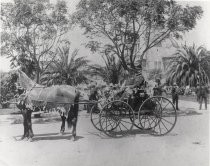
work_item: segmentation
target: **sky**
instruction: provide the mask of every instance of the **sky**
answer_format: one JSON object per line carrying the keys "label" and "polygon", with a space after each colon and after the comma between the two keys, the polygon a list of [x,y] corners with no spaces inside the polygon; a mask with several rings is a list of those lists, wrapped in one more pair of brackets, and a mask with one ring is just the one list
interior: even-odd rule
{"label": "sky", "polygon": [[[183,35],[183,39],[180,43],[187,43],[187,45],[192,45],[193,43],[197,46],[201,46],[202,45],[208,49],[209,51],[210,49],[210,0],[199,0],[201,1],[191,0],[192,1],[179,0],[178,2],[184,5],[189,4],[189,6],[192,6],[197,5],[201,6],[204,12],[202,17],[201,19],[197,21],[197,23],[196,27],[192,30]],[[72,46],[73,49],[78,47],[79,51],[79,55],[81,56],[85,56],[93,62],[91,63],[102,63],[102,58],[100,58],[100,56],[96,54],[92,54],[89,50],[85,49],[84,44],[85,39],[83,35],[82,36],[82,31],[78,29],[75,29],[75,30],[68,33],[68,37],[71,42]],[[10,61],[8,58],[0,56],[0,71],[2,71],[6,72],[10,70],[11,70],[10,65]],[[71,1],[67,1],[68,5],[70,11],[75,11],[76,5],[79,1],[80,0],[69,0]],[[0,2],[11,2],[11,0],[0,0]],[[54,2],[57,0],[52,0],[50,1]]]}

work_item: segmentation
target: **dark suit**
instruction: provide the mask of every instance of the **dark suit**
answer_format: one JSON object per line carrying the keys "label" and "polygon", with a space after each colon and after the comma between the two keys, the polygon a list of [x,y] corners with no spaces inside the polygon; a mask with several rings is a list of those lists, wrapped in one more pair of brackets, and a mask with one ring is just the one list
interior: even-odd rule
{"label": "dark suit", "polygon": [[200,107],[198,108],[201,109],[202,108],[202,104],[203,100],[205,104],[205,109],[207,109],[207,102],[208,92],[208,88],[205,86],[200,86],[198,90],[198,93],[199,97],[198,95]]}
{"label": "dark suit", "polygon": [[178,98],[179,100],[178,91],[178,87],[177,86],[173,86],[172,89],[172,101],[176,108],[176,110],[179,110],[178,105]]}

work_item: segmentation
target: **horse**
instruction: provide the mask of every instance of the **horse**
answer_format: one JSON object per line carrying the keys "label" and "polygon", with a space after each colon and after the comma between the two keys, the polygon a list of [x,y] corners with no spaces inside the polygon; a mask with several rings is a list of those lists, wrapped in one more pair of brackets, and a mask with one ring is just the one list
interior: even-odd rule
{"label": "horse", "polygon": [[23,116],[23,120],[24,132],[22,138],[21,136],[21,140],[26,138],[32,141],[33,136],[34,136],[32,128],[31,117],[32,112],[38,107],[42,107],[45,109],[55,109],[55,110],[60,112],[61,117],[62,121],[60,133],[62,134],[64,132],[65,128],[65,120],[66,120],[69,128],[73,127],[72,132],[73,140],[76,140],[76,128],[78,116],[79,106],[79,101],[87,101],[88,97],[86,93],[82,91],[80,91],[76,88],[72,86],[66,85],[57,85],[49,87],[46,87],[42,85],[36,83],[29,78],[23,71],[19,70],[17,70],[18,77],[18,81],[20,85],[22,88],[26,89],[25,93],[24,93],[20,95],[17,103],[17,107],[21,110]]}

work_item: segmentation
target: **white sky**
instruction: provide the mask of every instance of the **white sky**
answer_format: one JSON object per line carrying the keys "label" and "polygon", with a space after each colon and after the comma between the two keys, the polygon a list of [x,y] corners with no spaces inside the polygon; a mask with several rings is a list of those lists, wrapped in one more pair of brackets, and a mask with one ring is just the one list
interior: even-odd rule
{"label": "white sky", "polygon": [[[182,1],[181,3],[185,5],[188,4],[191,6],[198,5],[202,7],[203,11],[204,11],[203,16],[200,20],[198,20],[196,27],[191,31],[190,31],[184,35],[182,43],[186,42],[188,45],[192,45],[194,43],[198,46],[202,45],[206,47],[209,51],[210,49],[210,0],[205,0],[195,1],[197,0],[186,1],[180,0]],[[79,54],[82,56],[86,56],[94,63],[101,61],[101,58],[95,54],[92,54],[89,50],[85,49],[83,44],[85,39],[83,35],[82,37],[81,31],[77,30],[74,31],[69,33],[69,38],[72,44],[73,49],[74,48],[78,48],[80,49]],[[0,55],[0,71],[7,71],[11,70],[10,67],[10,62],[8,58],[2,57]],[[68,1],[67,0],[70,11],[74,11],[76,4],[80,1],[78,0],[70,0],[72,1]],[[10,0],[0,0],[0,2],[8,2],[12,0]],[[51,1],[55,1],[57,0],[53,0]]]}

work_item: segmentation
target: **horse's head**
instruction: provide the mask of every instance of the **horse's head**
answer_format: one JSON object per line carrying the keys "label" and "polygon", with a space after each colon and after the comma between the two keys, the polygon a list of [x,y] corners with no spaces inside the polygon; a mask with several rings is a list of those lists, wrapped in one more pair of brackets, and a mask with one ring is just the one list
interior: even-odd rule
{"label": "horse's head", "polygon": [[19,86],[20,86],[25,89],[31,89],[33,86],[34,88],[35,82],[28,77],[24,72],[19,69],[18,68],[15,72],[18,76],[18,82]]}

